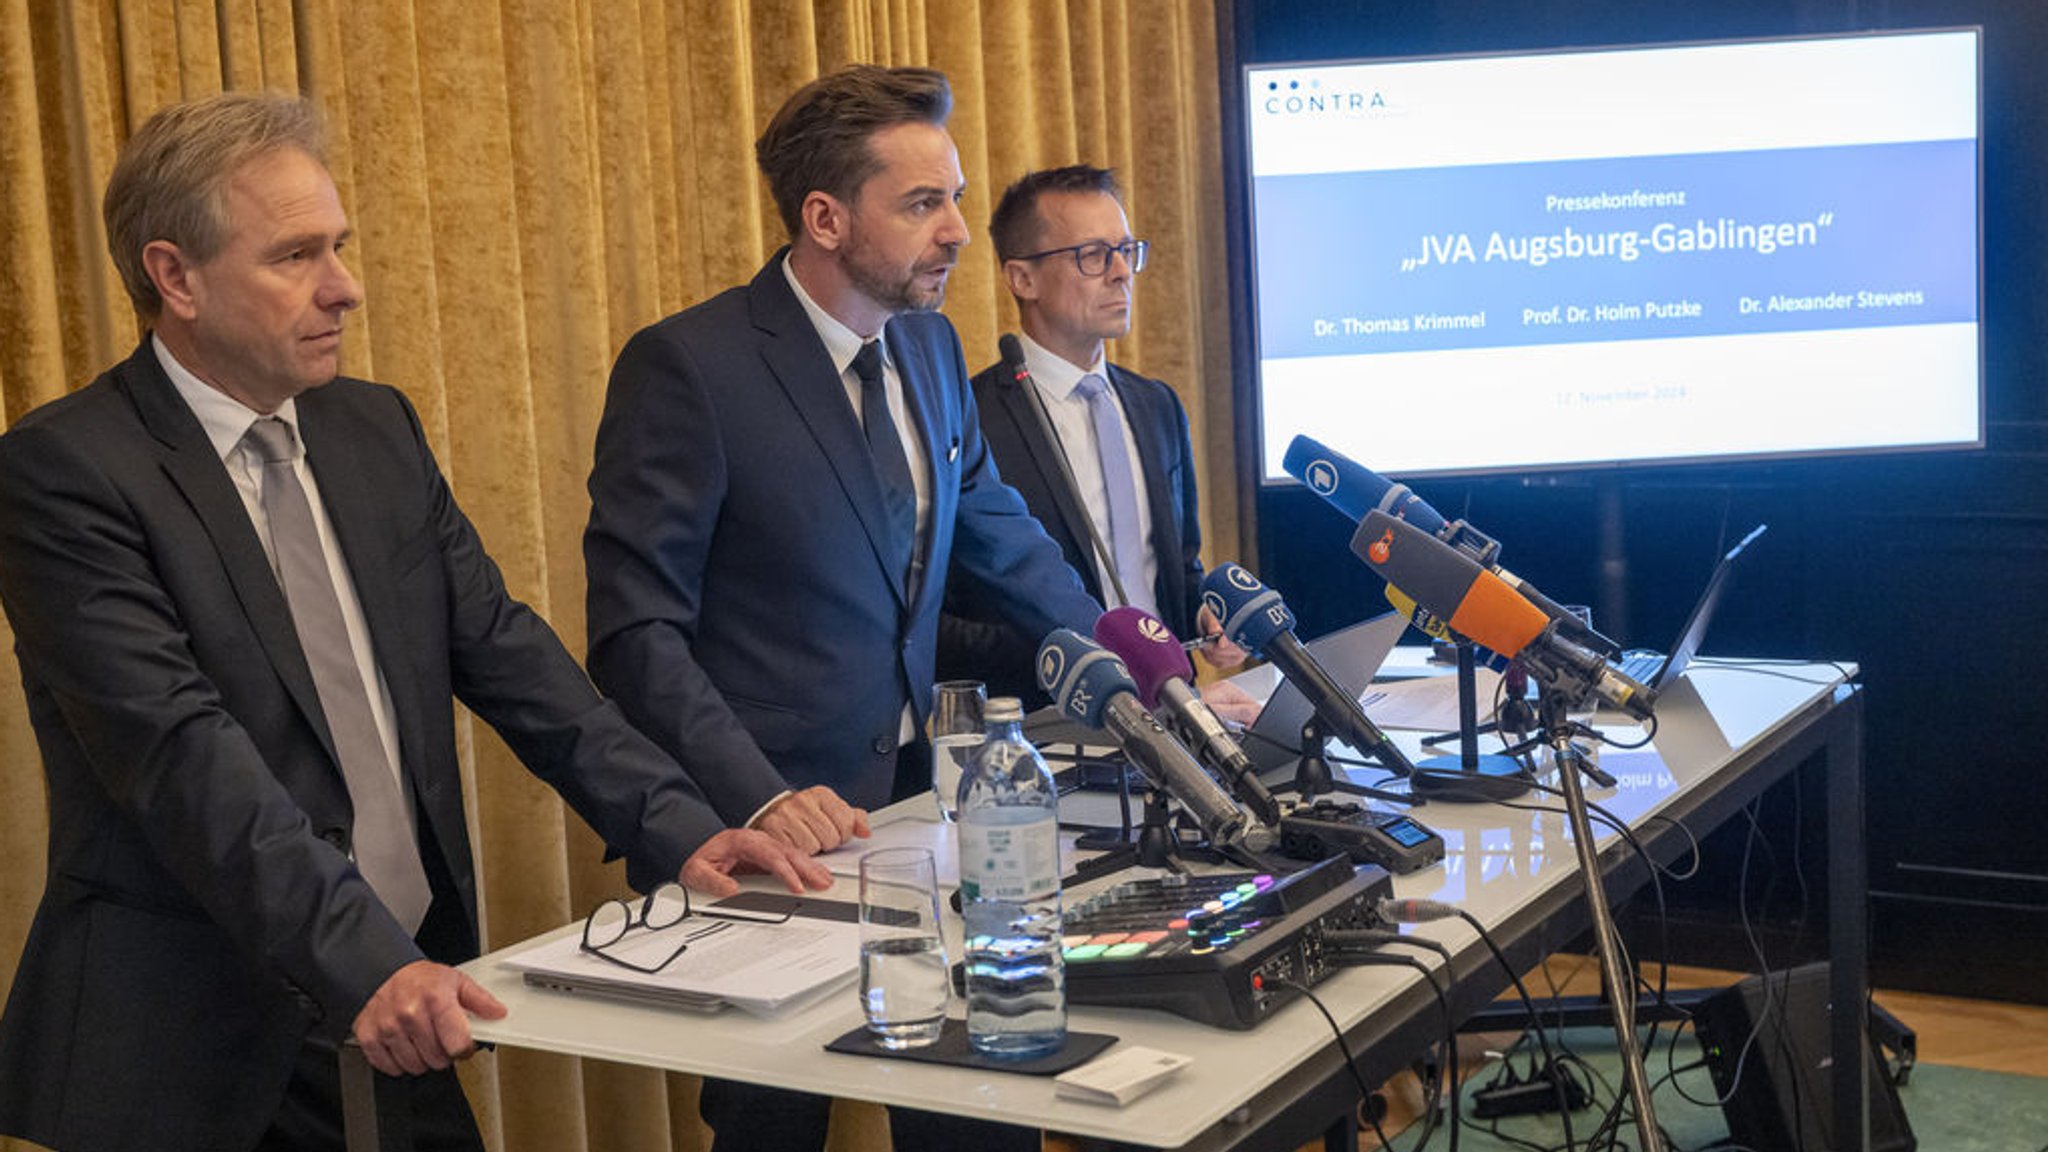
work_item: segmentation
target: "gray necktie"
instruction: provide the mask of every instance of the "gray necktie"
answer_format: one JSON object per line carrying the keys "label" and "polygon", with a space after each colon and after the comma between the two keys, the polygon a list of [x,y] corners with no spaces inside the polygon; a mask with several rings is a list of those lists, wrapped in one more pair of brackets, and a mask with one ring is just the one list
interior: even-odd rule
{"label": "gray necktie", "polygon": [[352,839],[357,869],[408,932],[416,931],[432,900],[406,802],[375,723],[364,680],[355,659],[336,592],[306,494],[294,470],[293,429],[275,416],[256,420],[245,437],[263,465],[262,502],[275,551],[274,560],[326,719],[354,811]]}
{"label": "gray necktie", "polygon": [[1147,543],[1141,534],[1135,475],[1123,431],[1123,423],[1117,401],[1102,376],[1091,373],[1082,377],[1075,390],[1087,403],[1096,438],[1110,520],[1106,531],[1114,561],[1115,571],[1131,606],[1156,615],[1155,597],[1145,578],[1145,559]]}

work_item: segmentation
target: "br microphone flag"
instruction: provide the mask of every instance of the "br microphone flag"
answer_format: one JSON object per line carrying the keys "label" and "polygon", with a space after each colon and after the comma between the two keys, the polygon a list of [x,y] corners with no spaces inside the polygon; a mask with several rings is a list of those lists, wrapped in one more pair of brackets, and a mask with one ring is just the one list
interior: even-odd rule
{"label": "br microphone flag", "polygon": [[1105,724],[1104,710],[1113,694],[1135,692],[1135,686],[1120,658],[1068,629],[1058,629],[1044,640],[1038,655],[1037,684],[1050,695],[1059,713],[1089,729],[1102,729]]}
{"label": "br microphone flag", "polygon": [[1177,800],[1194,818],[1214,845],[1236,845],[1247,837],[1247,817],[1232,799],[1138,700],[1135,687],[1121,659],[1070,629],[1060,628],[1045,637],[1038,654],[1038,681],[1063,715],[1087,727],[1105,729],[1115,737],[1120,748],[1154,786]]}

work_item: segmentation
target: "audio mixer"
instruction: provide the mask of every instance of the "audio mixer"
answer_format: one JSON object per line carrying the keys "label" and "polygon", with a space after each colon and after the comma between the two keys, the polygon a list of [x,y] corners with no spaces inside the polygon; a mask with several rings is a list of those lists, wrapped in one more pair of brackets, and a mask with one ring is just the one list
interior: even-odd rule
{"label": "audio mixer", "polygon": [[1069,1003],[1160,1009],[1220,1028],[1246,1030],[1336,970],[1322,939],[1327,931],[1378,928],[1377,903],[1393,894],[1388,872],[1336,857],[1288,876],[1245,872],[1166,876],[1127,881],[1078,902],[1066,911],[1063,926],[1066,989]]}

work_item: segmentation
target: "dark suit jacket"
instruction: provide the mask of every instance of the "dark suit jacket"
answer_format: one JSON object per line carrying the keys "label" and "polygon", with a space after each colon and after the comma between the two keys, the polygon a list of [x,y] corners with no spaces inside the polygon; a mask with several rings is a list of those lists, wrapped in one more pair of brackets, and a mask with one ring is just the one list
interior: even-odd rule
{"label": "dark suit jacket", "polygon": [[460,697],[630,861],[636,884],[675,877],[688,852],[719,827],[692,784],[601,699],[543,621],[511,598],[436,468],[412,408],[397,390],[344,378],[299,396],[296,407],[309,461],[354,580],[385,679],[436,902],[416,944],[386,911],[347,859],[351,806],[283,594],[229,474],[146,342],[132,357],[84,389],[36,410],[0,438],[0,584],[49,785],[49,877],[0,1028],[0,1129],[64,1149],[246,1149],[274,1117],[293,1060],[311,1030],[340,1036],[388,975],[424,954],[448,963],[476,955],[475,882],[456,760],[451,697]]}
{"label": "dark suit jacket", "polygon": [[[1154,591],[1161,618],[1180,638],[1194,638],[1203,576],[1196,477],[1187,418],[1179,400],[1166,384],[1110,364],[1107,374],[1131,425],[1145,482],[1152,527],[1150,544],[1159,569]],[[1058,446],[1049,439],[1028,394],[999,363],[972,379],[984,437],[1005,481],[1015,487],[1093,595],[1107,602],[1097,571],[1086,513],[1060,474]],[[990,692],[1038,697],[1031,671],[1040,639],[1003,624],[976,583],[952,581],[940,630],[940,678],[968,678],[986,681]]]}
{"label": "dark suit jacket", "polygon": [[944,572],[950,567],[986,587],[992,611],[1037,636],[1062,625],[1087,630],[1100,613],[1014,491],[1000,482],[982,440],[956,332],[934,313],[898,315],[884,331],[932,467],[927,577],[911,589],[882,562],[882,497],[860,425],[820,337],[786,279],[779,252],[751,282],[641,331],[626,344],[613,371],[590,483],[593,506],[586,541],[590,673],[638,726],[685,765],[729,821],[741,823],[784,788],[827,784],[853,804],[873,808],[891,799],[901,712],[909,698],[921,727],[929,706]]}

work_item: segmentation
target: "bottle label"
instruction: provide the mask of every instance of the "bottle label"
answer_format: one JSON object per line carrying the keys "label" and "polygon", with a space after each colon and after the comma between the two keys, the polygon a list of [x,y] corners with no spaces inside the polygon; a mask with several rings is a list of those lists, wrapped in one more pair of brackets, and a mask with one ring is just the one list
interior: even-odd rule
{"label": "bottle label", "polygon": [[993,825],[967,821],[958,826],[963,900],[1029,901],[1053,896],[1059,889],[1058,840],[1056,826],[1050,819],[1025,824]]}

